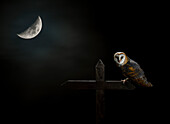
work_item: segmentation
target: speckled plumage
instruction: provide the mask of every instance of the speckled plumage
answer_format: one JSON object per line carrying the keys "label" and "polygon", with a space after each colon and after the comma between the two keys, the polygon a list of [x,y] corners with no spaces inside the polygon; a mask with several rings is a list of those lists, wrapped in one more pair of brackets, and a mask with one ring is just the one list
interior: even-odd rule
{"label": "speckled plumage", "polygon": [[128,57],[123,53],[125,57],[126,62],[120,66],[121,65],[118,65],[121,69],[124,76],[131,80],[135,83],[142,86],[147,87],[152,87],[153,85],[149,82],[148,82],[143,70],[141,68],[138,63]]}
{"label": "speckled plumage", "polygon": [[150,87],[153,85],[149,82],[148,82],[143,70],[140,68],[139,64],[134,61],[130,59],[129,60],[125,65],[121,66],[121,68],[123,75],[133,81],[133,82],[146,87]]}

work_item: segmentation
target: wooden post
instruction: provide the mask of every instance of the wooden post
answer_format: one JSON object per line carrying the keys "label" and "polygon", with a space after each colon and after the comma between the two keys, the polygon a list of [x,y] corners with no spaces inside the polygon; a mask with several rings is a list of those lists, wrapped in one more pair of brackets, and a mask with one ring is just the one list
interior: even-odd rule
{"label": "wooden post", "polygon": [[135,89],[135,86],[129,82],[128,82],[125,84],[122,83],[122,81],[110,80],[105,81],[105,66],[101,60],[99,60],[95,67],[96,73],[96,80],[69,80],[61,84],[62,87],[70,89],[85,90],[96,90],[96,124],[105,124],[104,120],[105,110],[104,89],[105,90],[131,90]]}
{"label": "wooden post", "polygon": [[104,86],[105,81],[104,83],[105,77],[105,66],[101,60],[99,60],[95,68],[96,70],[96,124],[104,124],[105,107],[104,92],[103,88],[105,85]]}

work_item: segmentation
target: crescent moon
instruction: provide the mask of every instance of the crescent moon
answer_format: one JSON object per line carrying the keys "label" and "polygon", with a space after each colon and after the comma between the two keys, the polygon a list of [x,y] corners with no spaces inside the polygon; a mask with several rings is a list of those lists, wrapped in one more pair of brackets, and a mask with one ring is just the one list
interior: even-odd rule
{"label": "crescent moon", "polygon": [[27,29],[24,31],[18,34],[17,34],[20,38],[27,39],[31,39],[37,36],[40,32],[42,28],[42,21],[39,15],[37,19],[28,29]]}

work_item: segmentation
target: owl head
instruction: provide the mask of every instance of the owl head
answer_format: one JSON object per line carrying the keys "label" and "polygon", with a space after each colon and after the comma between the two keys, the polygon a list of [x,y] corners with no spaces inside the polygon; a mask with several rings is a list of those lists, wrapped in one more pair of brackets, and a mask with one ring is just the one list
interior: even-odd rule
{"label": "owl head", "polygon": [[128,58],[124,52],[116,52],[114,55],[114,60],[119,67],[123,66],[124,65],[128,62]]}

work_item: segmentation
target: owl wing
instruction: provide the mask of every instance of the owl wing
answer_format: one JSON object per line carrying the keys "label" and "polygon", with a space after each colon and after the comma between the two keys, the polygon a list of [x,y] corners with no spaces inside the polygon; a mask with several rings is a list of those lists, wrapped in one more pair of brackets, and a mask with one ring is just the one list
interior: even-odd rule
{"label": "owl wing", "polygon": [[135,74],[133,75],[135,75],[134,78],[138,78],[142,76],[145,76],[144,72],[141,68],[139,64],[133,60],[130,60],[130,62],[133,68]]}
{"label": "owl wing", "polygon": [[140,77],[144,75],[144,71],[142,70],[138,63],[130,59],[129,62],[129,63],[122,67],[122,71],[124,76],[130,78],[128,79],[132,79],[132,80]]}
{"label": "owl wing", "polygon": [[147,87],[152,87],[153,85],[149,82],[148,82],[143,70],[141,69],[140,65],[136,62],[132,60],[130,62],[134,72],[129,75],[130,76],[130,80],[131,78],[132,80],[140,85]]}
{"label": "owl wing", "polygon": [[122,66],[121,67],[122,72],[124,76],[128,78],[134,82],[140,85],[147,87],[152,87],[153,85],[149,82],[148,82],[143,70],[141,68],[139,64],[133,60],[130,59],[128,63],[126,65]]}

